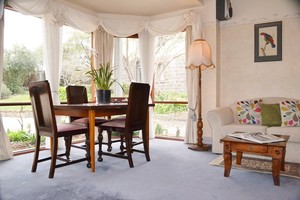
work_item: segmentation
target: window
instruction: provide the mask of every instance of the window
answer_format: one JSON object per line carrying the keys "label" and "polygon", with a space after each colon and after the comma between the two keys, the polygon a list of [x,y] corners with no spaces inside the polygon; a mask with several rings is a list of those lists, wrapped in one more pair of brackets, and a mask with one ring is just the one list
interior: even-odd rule
{"label": "window", "polygon": [[90,77],[86,73],[90,68],[90,59],[92,51],[91,46],[91,34],[80,31],[67,26],[63,26],[63,51],[62,68],[60,82],[60,101],[66,101],[65,91],[65,87],[69,85],[83,85],[87,87],[89,95],[89,98],[91,98],[90,92],[91,90],[91,81]]}
{"label": "window", "polygon": [[115,77],[118,81],[123,87],[124,89],[124,93],[118,84],[114,84],[114,96],[128,96],[129,86],[132,81],[141,81],[141,70],[139,54],[138,49],[138,38],[115,38],[114,42],[115,46],[113,63],[114,73]]}
{"label": "window", "polygon": [[[184,137],[187,109],[186,77],[185,68],[185,31],[177,34],[158,37],[156,38],[155,51],[154,90],[155,110],[155,131],[157,136],[176,137]],[[125,89],[124,95],[122,92],[118,93],[118,85],[115,89],[115,96],[128,96],[128,86],[132,80],[141,81],[141,70],[138,46],[138,38],[115,38],[114,60],[115,76],[122,84]]]}
{"label": "window", "polygon": [[155,48],[155,63],[154,88],[154,98],[156,103],[154,108],[155,112],[155,132],[156,136],[171,137],[183,137],[185,132],[185,128],[187,112],[187,104],[178,104],[187,101],[186,83],[185,62],[185,32],[175,34],[157,37]]}
{"label": "window", "polygon": [[[29,96],[27,88],[29,82],[43,75],[43,63],[42,40],[42,20],[36,17],[27,16],[11,10],[5,9],[4,45],[4,66],[1,98],[0,103],[8,103],[29,102]],[[7,132],[12,143],[13,151],[30,147],[34,145],[35,139],[34,135],[35,129],[34,123],[32,119],[32,111],[31,106],[1,106],[1,112],[3,119],[4,130]]]}

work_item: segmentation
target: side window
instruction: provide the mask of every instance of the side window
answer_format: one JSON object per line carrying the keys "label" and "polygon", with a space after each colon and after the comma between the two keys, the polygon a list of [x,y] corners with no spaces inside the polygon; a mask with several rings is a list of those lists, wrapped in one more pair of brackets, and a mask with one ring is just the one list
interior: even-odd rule
{"label": "side window", "polygon": [[87,87],[89,95],[89,98],[91,98],[90,92],[91,90],[91,78],[85,73],[90,69],[91,45],[91,34],[80,31],[67,26],[63,26],[63,51],[62,68],[60,82],[60,101],[66,101],[65,87],[69,85],[82,85]]}

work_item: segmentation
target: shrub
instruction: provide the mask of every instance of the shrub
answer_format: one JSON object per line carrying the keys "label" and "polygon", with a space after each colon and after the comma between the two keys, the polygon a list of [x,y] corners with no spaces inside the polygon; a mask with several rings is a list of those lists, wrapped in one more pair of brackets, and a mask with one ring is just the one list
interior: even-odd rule
{"label": "shrub", "polygon": [[11,142],[23,142],[28,140],[29,136],[29,134],[27,134],[24,130],[12,131],[8,130],[7,133],[8,131],[8,135]]}
{"label": "shrub", "polygon": [[8,88],[6,84],[4,84],[3,82],[2,87],[1,99],[5,99],[9,97],[11,94],[12,96],[12,91]]}

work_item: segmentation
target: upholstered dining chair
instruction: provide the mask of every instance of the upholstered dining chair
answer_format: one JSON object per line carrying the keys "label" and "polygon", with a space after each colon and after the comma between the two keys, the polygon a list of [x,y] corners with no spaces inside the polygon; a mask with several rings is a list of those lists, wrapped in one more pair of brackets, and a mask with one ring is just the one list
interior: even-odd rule
{"label": "upholstered dining chair", "polygon": [[[87,90],[85,86],[71,86],[71,85],[66,87],[67,103],[70,104],[79,104],[88,103],[88,99]],[[89,118],[87,117],[82,118],[78,117],[72,117],[71,115],[70,120],[73,123],[84,124],[89,130]],[[107,145],[107,151],[111,151],[112,149],[112,143],[121,141],[119,140],[112,140],[111,135],[112,134],[108,134],[107,142],[105,142],[101,143]],[[105,118],[97,117],[95,119],[95,126],[99,127],[102,123],[107,122],[109,121]],[[77,148],[85,148],[84,146],[80,146],[72,144],[70,146]],[[70,141],[72,141],[72,138],[70,138]],[[98,131],[100,130],[98,127]],[[88,150],[87,150],[88,152],[90,151]],[[94,143],[97,144],[99,143]]]}
{"label": "upholstered dining chair", "polygon": [[[146,160],[150,162],[150,157],[147,144],[146,137],[146,126],[148,111],[148,104],[150,88],[149,84],[140,83],[136,83],[132,82],[130,86],[128,100],[128,105],[125,119],[124,117],[117,120],[112,120],[108,122],[101,124],[99,128],[101,129],[98,137],[99,143],[98,160],[99,162],[103,161],[102,156],[103,155],[127,159],[131,168],[134,167],[132,159],[132,152],[137,152],[145,154]],[[113,131],[119,133],[124,136],[125,142],[125,149],[117,153],[107,152],[102,151],[102,138],[103,140],[102,131],[105,130],[109,133]],[[142,130],[142,142],[133,142],[133,132]],[[144,150],[133,148],[139,144],[143,144]]]}
{"label": "upholstered dining chair", "polygon": [[[84,161],[88,161],[89,166],[90,161],[87,157],[81,158],[74,160],[70,160],[70,148],[68,148],[68,140],[71,136],[79,134],[85,134],[88,139],[89,133],[87,127],[81,125],[73,124],[57,124],[54,112],[53,103],[50,87],[48,81],[39,81],[35,82],[29,82],[29,91],[33,113],[36,129],[36,142],[35,149],[34,158],[32,166],[32,172],[36,172],[38,163],[46,161],[51,160],[49,175],[49,179],[54,177],[55,169],[61,167],[72,164]],[[41,136],[42,136],[50,137],[51,152],[51,156],[40,158],[39,159]],[[58,138],[62,137],[65,139],[65,143],[66,147],[65,153],[58,154]],[[64,162],[57,164],[56,161],[59,160]],[[89,147],[89,143],[85,144]]]}

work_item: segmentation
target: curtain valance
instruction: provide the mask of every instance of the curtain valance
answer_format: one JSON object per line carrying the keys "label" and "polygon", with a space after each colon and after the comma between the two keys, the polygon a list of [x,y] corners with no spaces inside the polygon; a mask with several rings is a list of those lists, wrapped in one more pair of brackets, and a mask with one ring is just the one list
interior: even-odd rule
{"label": "curtain valance", "polygon": [[18,11],[24,14],[42,17],[43,15],[51,13],[52,19],[52,23],[63,25],[65,24],[79,30],[86,32],[94,32],[100,25],[110,34],[121,37],[126,37],[140,32],[144,30],[155,36],[158,35],[174,34],[183,30],[190,25],[194,26],[195,25],[199,26],[197,22],[200,15],[199,7],[186,10],[178,11],[171,13],[149,17],[124,15],[107,14],[95,13],[91,11],[87,11],[72,4],[57,0],[7,0],[8,4]]}

